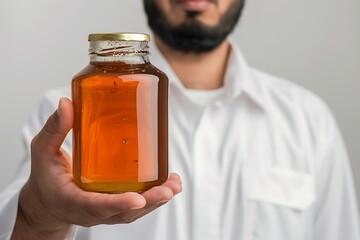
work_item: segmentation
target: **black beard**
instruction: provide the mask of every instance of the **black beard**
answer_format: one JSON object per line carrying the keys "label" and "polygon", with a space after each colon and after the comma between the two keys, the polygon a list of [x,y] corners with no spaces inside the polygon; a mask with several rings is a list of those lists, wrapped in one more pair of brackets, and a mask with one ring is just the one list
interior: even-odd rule
{"label": "black beard", "polygon": [[147,15],[148,24],[151,29],[165,44],[174,49],[187,53],[193,52],[194,53],[203,53],[211,51],[219,46],[233,30],[237,23],[241,15],[245,0],[237,0],[229,6],[227,11],[221,16],[219,23],[215,26],[208,26],[204,24],[195,17],[199,14],[196,12],[187,12],[187,18],[184,22],[177,26],[172,26],[164,13],[157,4],[155,0],[143,0],[145,11]]}

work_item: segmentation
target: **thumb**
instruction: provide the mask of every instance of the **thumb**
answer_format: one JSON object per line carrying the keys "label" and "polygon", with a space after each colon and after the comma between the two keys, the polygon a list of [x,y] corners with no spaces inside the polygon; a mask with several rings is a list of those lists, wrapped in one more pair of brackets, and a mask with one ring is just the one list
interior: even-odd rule
{"label": "thumb", "polygon": [[72,102],[67,98],[64,97],[59,100],[58,108],[48,119],[46,123],[39,133],[35,136],[32,142],[32,148],[38,148],[45,152],[51,152],[53,153],[58,152],[67,134],[71,129],[73,125],[73,121],[74,115]]}

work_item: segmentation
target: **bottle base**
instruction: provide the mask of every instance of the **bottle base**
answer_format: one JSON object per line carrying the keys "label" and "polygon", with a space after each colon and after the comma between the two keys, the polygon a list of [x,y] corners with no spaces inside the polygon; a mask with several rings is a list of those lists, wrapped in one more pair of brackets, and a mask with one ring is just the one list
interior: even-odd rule
{"label": "bottle base", "polygon": [[127,183],[121,182],[99,182],[85,183],[81,183],[77,184],[79,187],[86,191],[93,192],[110,193],[117,194],[115,193],[134,192],[138,192],[140,193],[150,189],[150,188],[161,185],[162,184],[167,180],[165,179],[159,179],[159,180],[147,182],[131,182]]}

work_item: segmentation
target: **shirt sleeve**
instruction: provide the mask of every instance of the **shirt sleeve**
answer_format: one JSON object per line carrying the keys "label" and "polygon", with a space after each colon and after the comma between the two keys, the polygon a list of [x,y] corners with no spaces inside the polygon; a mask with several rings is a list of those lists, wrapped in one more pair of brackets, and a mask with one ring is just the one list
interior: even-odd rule
{"label": "shirt sleeve", "polygon": [[21,165],[18,171],[17,175],[16,180],[5,189],[0,195],[0,240],[6,240],[10,239],[15,222],[17,214],[18,206],[18,199],[20,191],[22,187],[25,183],[28,177],[28,173],[30,169],[30,161],[24,161]]}
{"label": "shirt sleeve", "polygon": [[[29,120],[23,130],[23,142],[26,149],[26,153],[24,159],[20,164],[15,177],[13,181],[4,191],[0,193],[0,240],[9,240],[11,237],[17,214],[19,193],[26,182],[30,174],[31,165],[30,154],[30,144],[34,136],[38,133],[45,123],[50,115],[54,112],[57,106],[61,93],[57,91],[53,90],[46,93],[39,106],[31,115]],[[67,138],[62,146],[69,152],[71,144],[70,138]]]}
{"label": "shirt sleeve", "polygon": [[360,240],[359,219],[359,212],[356,197],[351,168],[349,160],[343,140],[338,127],[330,111],[326,109],[321,126],[316,129],[321,129],[317,146],[319,150],[315,168],[315,172],[317,199],[315,207],[314,230],[314,239],[339,240],[345,239],[348,240]]}

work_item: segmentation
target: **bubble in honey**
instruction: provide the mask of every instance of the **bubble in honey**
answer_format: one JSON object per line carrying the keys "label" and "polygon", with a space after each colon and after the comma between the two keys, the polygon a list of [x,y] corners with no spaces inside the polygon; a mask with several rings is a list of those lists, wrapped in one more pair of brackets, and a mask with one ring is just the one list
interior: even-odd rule
{"label": "bubble in honey", "polygon": [[124,115],[122,118],[122,120],[127,121],[128,120],[128,116]]}
{"label": "bubble in honey", "polygon": [[123,140],[123,144],[128,144],[129,143],[129,139],[125,138]]}

